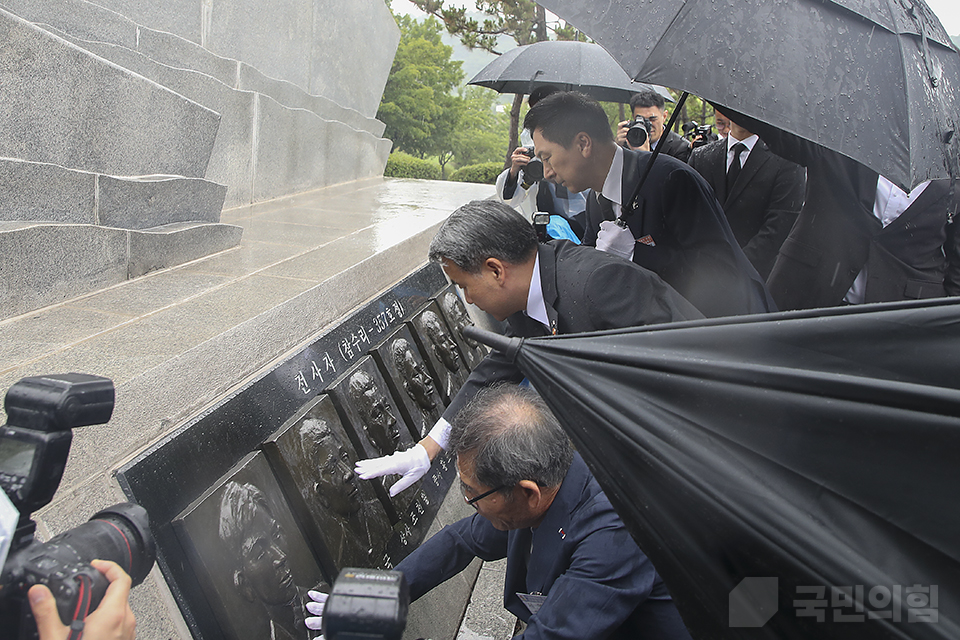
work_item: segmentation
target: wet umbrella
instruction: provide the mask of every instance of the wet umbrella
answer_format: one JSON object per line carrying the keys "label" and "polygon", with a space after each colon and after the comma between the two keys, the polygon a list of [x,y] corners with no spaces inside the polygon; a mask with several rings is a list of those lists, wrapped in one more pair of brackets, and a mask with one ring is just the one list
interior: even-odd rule
{"label": "wet umbrella", "polygon": [[520,46],[500,55],[467,83],[487,87],[501,93],[529,94],[537,86],[552,85],[564,91],[575,90],[585,92],[596,100],[625,103],[636,92],[653,89],[670,102],[674,100],[666,88],[634,82],[613,58],[598,44],[573,41],[546,41],[528,45]]}
{"label": "wet umbrella", "polygon": [[957,508],[960,442],[960,303],[946,299],[929,303],[899,303],[839,309],[714,320],[590,334],[519,340],[485,332],[479,339],[512,356],[560,420],[630,530],[665,579],[690,630],[696,638],[863,638],[960,638],[960,512]]}
{"label": "wet umbrella", "polygon": [[542,5],[574,25],[604,46],[633,78],[683,89],[854,158],[907,189],[924,180],[956,176],[960,139],[955,133],[960,123],[960,57],[937,18],[922,0],[613,0],[602,4],[589,0],[539,0]]}

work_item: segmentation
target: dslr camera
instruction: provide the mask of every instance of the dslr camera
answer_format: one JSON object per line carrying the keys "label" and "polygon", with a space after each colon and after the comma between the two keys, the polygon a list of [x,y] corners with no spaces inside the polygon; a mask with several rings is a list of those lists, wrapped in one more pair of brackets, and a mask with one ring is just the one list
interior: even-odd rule
{"label": "dslr camera", "polygon": [[524,147],[522,153],[532,159],[522,168],[523,178],[521,185],[524,190],[528,189],[534,184],[542,180],[544,176],[542,161],[536,157],[533,147]]}
{"label": "dslr camera", "polygon": [[8,422],[0,428],[0,485],[20,515],[0,577],[0,629],[4,638],[36,639],[38,635],[26,595],[33,584],[45,584],[54,595],[62,622],[67,626],[84,618],[98,606],[109,584],[105,576],[89,564],[94,559],[113,560],[131,576],[133,585],[141,584],[155,562],[155,546],[146,511],[134,503],[120,503],[97,513],[87,522],[44,543],[35,540],[35,524],[30,515],[50,503],[61,481],[71,444],[73,428],[108,423],[114,407],[115,389],[111,380],[98,376],[71,373],[24,378],[9,388],[4,403]]}
{"label": "dslr camera", "polygon": [[712,132],[712,125],[700,125],[695,121],[689,121],[682,125],[684,136],[691,140],[693,149],[718,139]]}
{"label": "dslr camera", "polygon": [[641,115],[637,115],[627,131],[626,140],[630,146],[636,148],[642,146],[647,140],[652,130],[652,124],[648,119]]}

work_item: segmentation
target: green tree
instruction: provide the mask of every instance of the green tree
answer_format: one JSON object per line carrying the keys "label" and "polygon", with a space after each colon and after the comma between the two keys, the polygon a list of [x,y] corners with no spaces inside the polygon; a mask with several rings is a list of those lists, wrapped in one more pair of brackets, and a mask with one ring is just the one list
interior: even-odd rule
{"label": "green tree", "polygon": [[393,140],[395,148],[421,158],[437,154],[442,166],[450,159],[448,140],[459,126],[460,98],[451,92],[463,81],[462,62],[451,60],[452,48],[441,43],[442,24],[430,16],[421,22],[406,15],[395,17],[401,32],[401,37],[377,116],[385,125],[384,136]]}
{"label": "green tree", "polygon": [[[552,34],[555,39],[563,40],[584,39],[574,28],[561,21],[549,22],[544,8],[532,0],[477,0],[475,5],[484,17],[479,20],[470,16],[464,7],[445,4],[446,0],[410,0],[422,10],[441,20],[449,33],[458,36],[463,44],[471,48],[480,48],[499,55],[498,38],[504,36],[511,38],[520,46],[548,40]],[[509,142],[505,158],[506,165],[513,150],[518,144],[518,128],[523,95],[516,94],[510,113]]]}
{"label": "green tree", "polygon": [[509,124],[509,115],[505,112],[498,111],[495,92],[489,89],[473,86],[467,86],[461,92],[461,123],[451,138],[452,150],[458,167],[502,160],[503,141],[508,138]]}

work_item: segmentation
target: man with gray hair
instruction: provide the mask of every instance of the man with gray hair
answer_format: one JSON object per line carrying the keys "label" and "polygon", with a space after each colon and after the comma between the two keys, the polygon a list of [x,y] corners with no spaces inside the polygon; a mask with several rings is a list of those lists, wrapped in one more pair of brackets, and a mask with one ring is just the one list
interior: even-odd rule
{"label": "man with gray hair", "polygon": [[463,570],[476,557],[489,561],[507,558],[504,589],[504,607],[528,624],[520,638],[588,639],[615,638],[677,640],[690,638],[664,583],[645,554],[638,547],[552,413],[534,391],[513,385],[501,384],[485,388],[460,412],[454,423],[449,445],[455,454],[463,499],[478,512],[441,530],[395,567],[405,575],[413,600]]}
{"label": "man with gray hair", "polygon": [[[454,211],[441,227],[430,246],[429,258],[440,264],[451,281],[462,289],[467,302],[475,304],[498,320],[507,322],[506,335],[528,337],[595,331],[703,318],[702,314],[655,273],[622,258],[563,240],[539,244],[533,226],[520,214],[502,202],[487,200],[471,202]],[[498,352],[491,352],[476,366],[427,437],[411,449],[383,457],[357,462],[357,473],[363,480],[390,474],[403,474],[403,478],[389,489],[392,496],[409,486],[424,474],[441,448],[446,448],[450,424],[463,405],[483,387],[498,381],[520,382],[524,377],[515,365]]]}

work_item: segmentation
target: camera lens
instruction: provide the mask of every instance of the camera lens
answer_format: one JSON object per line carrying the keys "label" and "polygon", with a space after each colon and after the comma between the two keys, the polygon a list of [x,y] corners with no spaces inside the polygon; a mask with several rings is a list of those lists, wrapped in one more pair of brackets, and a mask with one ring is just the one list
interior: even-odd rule
{"label": "camera lens", "polygon": [[635,122],[627,131],[626,137],[628,144],[632,147],[640,147],[647,141],[648,133],[645,125],[641,122]]}
{"label": "camera lens", "polygon": [[538,158],[533,158],[523,169],[523,187],[528,188],[537,182],[543,179],[543,166],[542,161]]}

